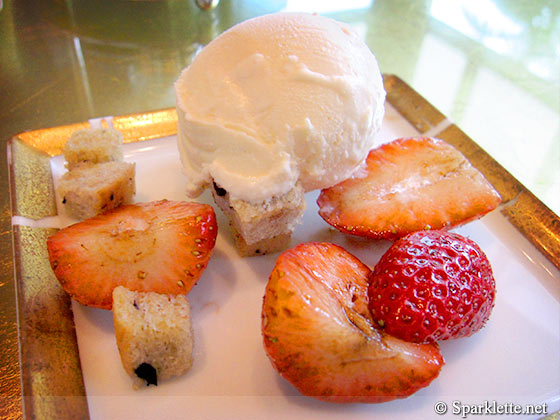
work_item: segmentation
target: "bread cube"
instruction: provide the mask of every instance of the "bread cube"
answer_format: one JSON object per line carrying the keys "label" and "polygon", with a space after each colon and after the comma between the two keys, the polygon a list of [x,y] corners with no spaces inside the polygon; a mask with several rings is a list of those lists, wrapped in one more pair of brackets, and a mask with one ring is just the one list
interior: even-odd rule
{"label": "bread cube", "polygon": [[133,378],[133,387],[137,389],[143,386],[156,385],[161,381],[186,373],[192,367],[194,342],[189,302],[184,295],[166,295],[153,292],[134,292],[120,285],[113,292],[113,318],[117,344],[124,370]]}
{"label": "bread cube", "polygon": [[124,204],[132,203],[136,189],[135,182],[135,164],[124,162],[106,162],[97,164],[83,164],[74,168],[63,175],[59,180],[57,190],[63,205],[70,216],[79,220],[86,219],[105,212]]}
{"label": "bread cube", "polygon": [[66,143],[63,151],[67,164],[67,168],[71,169],[79,165],[86,163],[93,164],[114,161],[123,161],[122,145],[123,141],[122,134],[118,131],[112,128],[90,128],[75,131]]}
{"label": "bread cube", "polygon": [[275,196],[259,203],[251,203],[236,199],[231,199],[228,192],[214,183],[212,191],[214,201],[228,217],[238,252],[241,256],[247,256],[262,255],[283,250],[288,246],[295,226],[300,221],[306,206],[303,188],[298,184],[287,193],[281,196]]}

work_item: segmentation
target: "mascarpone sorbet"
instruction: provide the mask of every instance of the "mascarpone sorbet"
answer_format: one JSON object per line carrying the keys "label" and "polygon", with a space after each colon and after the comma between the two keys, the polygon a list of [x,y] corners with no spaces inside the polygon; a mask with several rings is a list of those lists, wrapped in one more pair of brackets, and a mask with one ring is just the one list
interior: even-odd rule
{"label": "mascarpone sorbet", "polygon": [[279,13],[253,18],[234,26],[209,43],[182,73],[175,84],[176,102],[178,117],[178,147],[184,172],[188,181],[187,194],[195,198],[214,181],[229,192],[231,198],[255,203],[289,192],[299,180],[305,191],[329,187],[349,177],[363,161],[374,144],[374,136],[381,126],[384,113],[385,91],[376,59],[362,39],[347,25],[319,15],[288,13]]}

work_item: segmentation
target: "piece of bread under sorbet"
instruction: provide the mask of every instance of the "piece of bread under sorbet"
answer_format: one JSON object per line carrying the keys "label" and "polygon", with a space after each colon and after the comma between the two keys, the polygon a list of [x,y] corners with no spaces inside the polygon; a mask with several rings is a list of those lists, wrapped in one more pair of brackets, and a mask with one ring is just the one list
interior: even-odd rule
{"label": "piece of bread under sorbet", "polygon": [[212,190],[214,200],[228,218],[238,253],[244,257],[269,254],[283,250],[288,247],[295,226],[300,221],[306,206],[303,188],[299,183],[287,193],[281,196],[276,196],[255,204],[237,199],[231,199],[228,192],[214,183]]}

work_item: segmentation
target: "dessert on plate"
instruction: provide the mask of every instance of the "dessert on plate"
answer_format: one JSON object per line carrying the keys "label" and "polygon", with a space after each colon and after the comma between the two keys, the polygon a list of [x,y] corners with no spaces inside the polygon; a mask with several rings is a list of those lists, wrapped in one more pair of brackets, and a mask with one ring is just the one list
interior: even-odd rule
{"label": "dessert on plate", "polygon": [[[229,217],[239,251],[243,256],[279,251],[288,245],[291,233],[305,210],[304,192],[326,188],[348,178],[363,161],[374,144],[374,138],[383,121],[385,93],[382,78],[376,59],[362,39],[347,25],[322,16],[296,13],[279,13],[254,18],[234,26],[209,43],[181,74],[175,84],[178,119],[178,147],[184,172],[187,178],[187,194],[194,198],[210,187],[217,203]],[[268,229],[254,228],[258,224],[267,225]]]}
{"label": "dessert on plate", "polygon": [[163,200],[126,205],[67,227],[50,236],[46,242],[50,264],[63,289],[78,302],[84,305],[105,309],[112,309],[112,292],[118,286],[124,286],[132,291],[161,293],[174,295],[187,294],[197,282],[208,264],[216,241],[217,229],[215,214],[212,206],[193,202],[178,202]]}
{"label": "dessert on plate", "polygon": [[96,164],[104,162],[119,161],[123,161],[123,152],[122,148],[123,140],[122,133],[113,128],[87,128],[74,131],[68,140],[65,144],[63,151],[67,166],[70,169],[84,163]]}
{"label": "dessert on plate", "polygon": [[332,402],[345,403],[355,402],[370,403],[379,403],[407,397],[420,389],[429,385],[440,373],[444,360],[436,343],[420,344],[405,341],[392,336],[379,329],[368,307],[368,278],[372,271],[354,256],[338,245],[325,242],[312,242],[300,244],[282,253],[277,260],[267,283],[263,301],[261,326],[265,351],[275,369],[304,395]]}
{"label": "dessert on plate", "polygon": [[144,385],[157,385],[161,381],[184,374],[192,367],[194,338],[189,300],[183,295],[167,295],[154,292],[134,292],[122,286],[117,286],[113,291],[113,316],[116,340],[123,367],[132,379],[134,388],[139,388]]}
{"label": "dessert on plate", "polygon": [[57,190],[64,208],[69,215],[78,220],[83,220],[133,202],[136,190],[135,179],[135,163],[115,161],[92,164],[82,164],[73,168],[67,172],[59,179]]}
{"label": "dessert on plate", "polygon": [[122,205],[132,203],[136,192],[135,175],[135,163],[124,162],[122,146],[123,140],[120,132],[112,128],[87,128],[74,131],[65,144],[63,151],[68,171],[58,180],[57,191],[64,209],[67,214],[78,220],[83,220],[116,208]]}
{"label": "dessert on plate", "polygon": [[334,186],[322,190],[317,200],[320,216],[328,223],[342,232],[377,239],[388,239],[393,240],[419,230],[449,229],[479,218],[497,208],[501,202],[501,197],[484,175],[473,166],[461,152],[442,140],[429,137],[399,138],[373,149],[368,155],[364,166],[351,177]]}
{"label": "dessert on plate", "polygon": [[368,294],[370,311],[378,326],[388,333],[403,340],[421,343],[426,343],[471,336],[485,326],[489,318],[495,303],[496,285],[490,262],[485,254],[475,241],[456,233],[439,230],[414,232],[394,242],[377,263],[369,278]]}
{"label": "dessert on plate", "polygon": [[329,242],[310,242],[300,244],[282,253],[278,258],[266,285],[261,314],[261,328],[264,347],[274,369],[304,395],[332,402],[346,403],[351,402],[378,403],[406,397],[427,386],[438,376],[445,362],[438,347],[438,341],[471,336],[486,324],[494,306],[496,286],[489,260],[475,242],[458,234],[441,230],[414,232],[396,241],[381,258],[372,270],[343,248]]}

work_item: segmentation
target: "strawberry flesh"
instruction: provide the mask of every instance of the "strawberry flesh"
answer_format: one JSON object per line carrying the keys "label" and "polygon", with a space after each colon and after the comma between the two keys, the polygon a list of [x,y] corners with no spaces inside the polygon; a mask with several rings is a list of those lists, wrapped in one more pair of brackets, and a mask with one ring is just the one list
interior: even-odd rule
{"label": "strawberry flesh", "polygon": [[401,138],[372,150],[367,157],[365,167],[360,169],[353,177],[321,192],[317,201],[320,215],[326,222],[345,233],[374,238],[396,239],[414,231],[430,229],[447,229],[480,217],[496,208],[501,202],[500,196],[479,171],[456,149],[442,140],[425,137]]}
{"label": "strawberry flesh", "polygon": [[486,256],[475,242],[456,233],[442,231],[414,232],[396,241],[381,258],[370,275],[369,296],[369,306],[373,318],[387,333],[407,341],[423,343],[469,336],[482,328],[489,317],[494,305],[495,293],[495,283],[490,264]]}
{"label": "strawberry flesh", "polygon": [[153,202],[127,205],[62,229],[48,239],[47,246],[51,267],[65,291],[82,304],[105,309],[112,309],[112,292],[115,287],[121,285],[136,291],[146,292],[150,291],[168,294],[185,294],[189,292],[207,265],[214,247],[217,233],[216,217],[211,206],[192,202],[178,202],[164,200]]}
{"label": "strawberry flesh", "polygon": [[409,343],[390,336],[376,329],[367,304],[367,292],[369,268],[341,247],[328,243],[305,243],[284,252],[278,259],[267,284],[262,309],[262,331],[265,350],[275,369],[304,395],[335,402],[358,402],[377,403],[405,397],[426,386],[439,374],[444,361],[436,344],[424,345]]}

